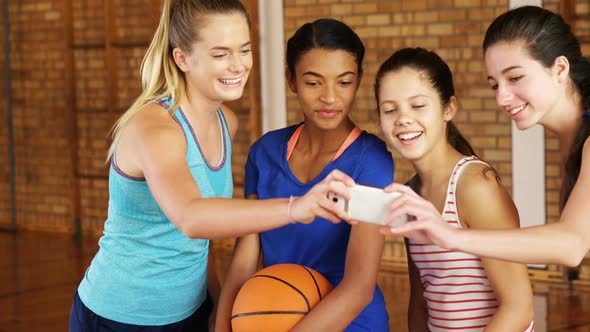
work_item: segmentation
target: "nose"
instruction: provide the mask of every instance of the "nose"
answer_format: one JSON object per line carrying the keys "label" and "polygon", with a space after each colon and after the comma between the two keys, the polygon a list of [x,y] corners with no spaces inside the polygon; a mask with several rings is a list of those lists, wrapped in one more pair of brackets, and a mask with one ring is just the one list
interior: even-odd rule
{"label": "nose", "polygon": [[229,65],[229,69],[231,72],[238,73],[245,71],[246,67],[242,58],[240,55],[235,54],[231,56],[231,59]]}
{"label": "nose", "polygon": [[412,124],[414,120],[410,115],[409,113],[401,110],[398,110],[397,113],[397,118],[395,122],[397,126],[406,126]]}
{"label": "nose", "polygon": [[512,96],[511,92],[504,85],[500,84],[498,84],[496,91],[496,101],[498,106],[502,108],[502,107],[509,106]]}
{"label": "nose", "polygon": [[321,94],[320,97],[320,101],[321,101],[326,104],[333,104],[336,100],[336,96],[335,87],[331,84],[325,84]]}

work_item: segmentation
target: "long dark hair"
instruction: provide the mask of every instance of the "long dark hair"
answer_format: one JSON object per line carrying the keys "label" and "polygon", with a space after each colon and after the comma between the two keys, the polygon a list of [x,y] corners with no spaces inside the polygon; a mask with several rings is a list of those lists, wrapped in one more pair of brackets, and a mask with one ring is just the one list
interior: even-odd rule
{"label": "long dark hair", "polygon": [[295,66],[303,55],[310,50],[317,48],[321,48],[329,50],[344,50],[354,55],[358,68],[358,76],[362,75],[362,67],[365,51],[364,45],[358,35],[348,26],[339,20],[324,18],[302,25],[287,42],[286,60],[288,69],[292,77],[295,77]]}
{"label": "long dark hair", "polygon": [[[410,67],[425,74],[432,86],[437,92],[441,100],[443,107],[448,106],[450,100],[455,94],[452,73],[449,67],[435,52],[420,48],[405,48],[397,51],[390,56],[380,67],[377,73],[374,88],[378,112],[379,110],[379,94],[381,87],[381,82],[384,76],[389,73],[398,71],[405,67]],[[464,155],[477,155],[467,140],[450,120],[447,124],[447,140],[456,150]]]}
{"label": "long dark hair", "polygon": [[[561,16],[548,10],[534,6],[524,6],[509,11],[497,17],[488,28],[483,43],[484,54],[488,48],[498,42],[506,42],[519,41],[524,42],[526,49],[530,56],[547,68],[551,67],[558,56],[565,56],[570,64],[569,75],[573,82],[576,90],[580,95],[582,100],[582,110],[590,109],[590,61],[582,55],[579,42],[572,32],[570,27]],[[565,174],[560,197],[560,210],[564,207],[578,178],[580,171],[583,145],[590,133],[590,118],[583,117],[565,164]]]}

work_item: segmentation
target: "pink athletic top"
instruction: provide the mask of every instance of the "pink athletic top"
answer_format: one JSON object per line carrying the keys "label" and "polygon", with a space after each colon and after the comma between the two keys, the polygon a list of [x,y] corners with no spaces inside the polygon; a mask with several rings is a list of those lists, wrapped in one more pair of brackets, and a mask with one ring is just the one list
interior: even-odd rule
{"label": "pink athletic top", "polygon": [[[349,146],[361,135],[362,131],[359,127],[355,127],[349,134],[337,152],[333,159],[336,160],[346,149]],[[291,155],[298,140],[305,125],[301,124],[300,126],[296,128],[288,142],[287,149],[287,160],[289,160]]]}

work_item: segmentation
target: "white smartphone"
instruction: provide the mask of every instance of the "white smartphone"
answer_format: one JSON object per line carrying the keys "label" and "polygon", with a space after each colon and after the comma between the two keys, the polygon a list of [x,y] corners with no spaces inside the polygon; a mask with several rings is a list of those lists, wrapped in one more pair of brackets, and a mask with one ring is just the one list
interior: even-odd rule
{"label": "white smartphone", "polygon": [[[355,184],[350,190],[351,198],[347,201],[340,196],[334,193],[329,193],[329,199],[342,206],[344,210],[348,212],[352,220],[382,225],[385,225],[385,222],[389,215],[390,207],[391,203],[402,194],[395,192],[386,193],[383,189],[359,184]],[[408,215],[398,218],[390,226],[396,226],[408,222]]]}

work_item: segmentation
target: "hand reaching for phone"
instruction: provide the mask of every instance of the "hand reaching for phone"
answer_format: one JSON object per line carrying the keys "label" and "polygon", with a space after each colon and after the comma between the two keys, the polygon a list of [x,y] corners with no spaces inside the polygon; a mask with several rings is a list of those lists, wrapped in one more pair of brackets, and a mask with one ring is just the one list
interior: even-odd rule
{"label": "hand reaching for phone", "polygon": [[[381,234],[387,234],[398,235],[410,238],[424,244],[433,244],[442,248],[451,249],[452,244],[456,243],[454,239],[459,231],[458,229],[451,226],[443,219],[440,213],[431,202],[426,200],[421,197],[409,187],[401,184],[394,183],[383,189],[387,192],[398,192],[403,194],[390,205],[390,215],[386,222],[387,226],[381,228]],[[407,214],[413,217],[413,221],[397,226],[389,226],[395,219]]]}
{"label": "hand reaching for phone", "polygon": [[338,223],[342,220],[349,221],[350,217],[342,207],[329,199],[328,193],[336,193],[346,199],[350,199],[349,187],[354,185],[354,180],[344,173],[338,170],[334,170],[325,178],[321,182],[317,184],[309,191],[305,195],[294,200],[290,209],[290,217],[294,220],[301,223],[311,223],[317,216],[328,220],[334,223]]}

